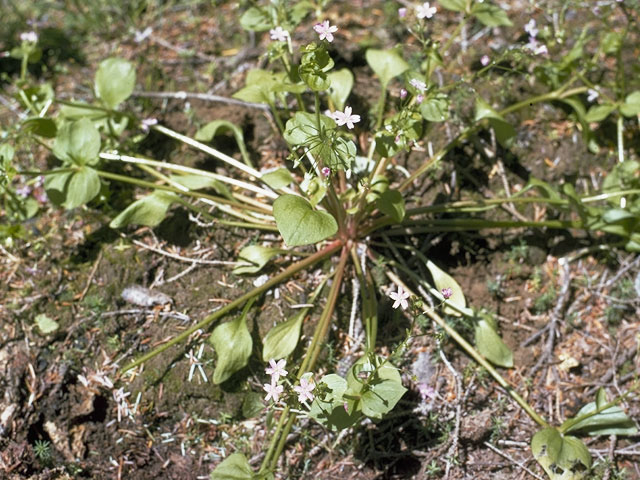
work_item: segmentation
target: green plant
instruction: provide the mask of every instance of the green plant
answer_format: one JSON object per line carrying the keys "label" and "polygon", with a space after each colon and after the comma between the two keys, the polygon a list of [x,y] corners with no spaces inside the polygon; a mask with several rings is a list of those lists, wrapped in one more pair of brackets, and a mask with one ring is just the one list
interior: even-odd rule
{"label": "green plant", "polygon": [[[514,367],[513,353],[500,336],[500,326],[490,311],[470,306],[460,285],[410,240],[412,235],[470,231],[538,229],[581,229],[595,235],[610,235],[609,246],[640,251],[640,180],[636,178],[637,162],[624,158],[624,119],[640,113],[639,92],[625,88],[623,61],[616,61],[615,98],[602,96],[604,104],[586,109],[583,96],[596,86],[589,80],[590,66],[607,55],[620,54],[628,29],[612,40],[602,39],[593,59],[585,59],[586,33],[575,40],[571,50],[550,58],[539,56],[561,44],[562,31],[539,36],[535,21],[526,25],[530,43],[514,52],[505,52],[478,71],[466,70],[459,80],[440,85],[436,73],[446,68],[445,55],[466,24],[511,28],[507,13],[493,3],[469,0],[441,0],[440,5],[462,17],[457,29],[444,44],[433,37],[427,25],[434,12],[428,4],[421,5],[403,22],[419,47],[411,63],[400,49],[367,48],[364,59],[379,81],[379,95],[370,101],[373,116],[368,120],[349,103],[355,75],[348,69],[336,70],[330,46],[337,28],[325,20],[314,26],[318,38],[295,49],[290,34],[310,13],[322,17],[324,4],[274,2],[250,7],[239,20],[244,29],[254,32],[269,32],[272,41],[267,50],[268,68],[248,71],[246,85],[233,95],[236,100],[266,107],[289,150],[288,163],[266,172],[255,167],[241,130],[230,122],[210,122],[199,129],[192,138],[149,119],[140,118],[126,106],[136,83],[136,66],[122,58],[110,57],[96,67],[93,102],[60,100],[47,85],[28,85],[25,66],[38,47],[30,44],[18,52],[23,67],[15,88],[26,117],[6,133],[0,153],[6,178],[2,191],[9,220],[16,223],[35,213],[27,200],[19,199],[11,183],[19,175],[45,178],[44,186],[51,203],[68,209],[103,206],[115,181],[146,192],[112,218],[109,227],[124,230],[130,225],[158,226],[174,205],[184,206],[220,228],[224,226],[280,234],[284,243],[278,247],[251,244],[240,250],[234,275],[259,274],[272,260],[287,257],[298,259],[263,283],[226,304],[170,340],[125,366],[121,372],[132,370],[239,309],[238,317],[214,328],[209,339],[218,357],[212,381],[222,384],[247,366],[255,349],[248,322],[255,301],[266,292],[302,272],[323,264],[322,276],[306,307],[274,327],[263,339],[262,361],[269,362],[266,400],[281,405],[260,470],[255,473],[242,454],[231,454],[212,472],[212,478],[272,478],[290,432],[299,416],[308,416],[333,431],[347,428],[366,418],[379,420],[390,412],[405,392],[397,365],[413,336],[423,334],[428,319],[437,326],[436,340],[452,339],[510,394],[511,398],[543,429],[532,438],[532,452],[551,478],[559,478],[558,467],[580,479],[579,463],[587,469],[592,461],[581,440],[565,434],[573,432],[629,434],[632,430],[624,413],[600,391],[593,405],[559,427],[551,427],[495,369]],[[490,133],[502,149],[510,149],[516,137],[511,114],[542,104],[566,104],[576,115],[589,148],[598,147],[591,124],[616,115],[618,165],[612,169],[601,191],[578,194],[570,182],[557,187],[532,177],[516,194],[490,198],[472,198],[416,206],[410,192],[415,181],[433,173],[457,147]],[[356,280],[365,334],[364,351],[343,376],[332,372],[314,379],[342,288],[349,276]],[[456,89],[493,72],[502,60],[513,63],[512,71],[530,70],[547,90],[498,109],[475,91],[457,95]],[[136,149],[150,130],[218,159],[229,173],[212,172],[142,156]],[[449,121],[461,130],[398,181],[396,158],[411,150],[416,142],[432,138],[435,125]],[[411,322],[403,338],[387,355],[380,355],[378,332],[379,303],[406,310]],[[48,149],[58,162],[50,171],[14,168],[14,147],[34,142]],[[241,161],[206,144],[223,131],[232,132]],[[310,343],[300,347],[301,326],[307,315],[322,305]],[[528,246],[522,242],[506,254],[506,261],[519,265],[528,254]],[[556,294],[551,287],[536,301],[536,309],[548,309]],[[526,208],[533,204],[551,213],[540,220]],[[378,293],[388,277],[395,286],[386,293],[392,303]],[[415,296],[408,285],[423,289],[426,298]],[[287,358],[295,365],[291,373],[285,370]],[[426,307],[427,297],[438,303],[436,308]],[[364,149],[352,130],[362,133]],[[469,102],[472,112],[456,107]],[[6,229],[4,236],[20,233]]]}
{"label": "green plant", "polygon": [[43,462],[47,462],[51,460],[52,455],[51,448],[51,443],[46,440],[36,440],[33,446],[34,453],[39,460]]}

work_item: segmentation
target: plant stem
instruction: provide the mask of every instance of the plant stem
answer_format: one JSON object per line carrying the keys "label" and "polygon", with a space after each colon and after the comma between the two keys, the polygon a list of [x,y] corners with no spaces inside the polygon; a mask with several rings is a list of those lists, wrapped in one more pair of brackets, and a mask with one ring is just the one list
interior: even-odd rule
{"label": "plant stem", "polygon": [[209,315],[199,322],[161,346],[135,360],[122,369],[120,373],[124,373],[136,367],[162,353],[169,348],[185,340],[197,330],[205,328],[213,322],[242,305],[247,301],[259,295],[275,286],[300,271],[324,259],[332,254],[342,247],[342,243],[336,240],[326,246],[314,254],[290,266],[285,270],[272,278],[261,286],[254,289]]}
{"label": "plant stem", "polygon": [[[520,396],[489,362],[454,329],[447,324],[441,317],[424,304],[422,311],[437,324],[462,347],[464,351],[476,361],[480,365],[487,370],[490,375],[496,380],[499,385],[503,387],[516,403],[539,425],[544,428],[548,428],[549,424]],[[404,290],[411,295],[415,295],[396,275],[391,272],[386,272],[387,276],[397,285],[402,286]]]}
{"label": "plant stem", "polygon": [[216,158],[256,178],[261,178],[260,172],[251,167],[250,167],[219,151],[210,147],[187,136],[181,134],[161,125],[154,125],[151,128],[171,138],[175,139],[195,148]]}
{"label": "plant stem", "polygon": [[[328,295],[326,303],[314,332],[313,338],[302,363],[295,377],[299,380],[304,373],[313,370],[319,354],[322,348],[322,341],[325,337],[330,323],[331,317],[335,309],[349,251],[346,247],[343,247],[339,262],[335,272],[332,285]],[[277,461],[284,448],[287,437],[297,417],[297,413],[291,413],[285,424],[285,418],[289,415],[290,411],[289,407],[286,407],[282,414],[268,450],[261,467],[260,472],[275,470]]]}

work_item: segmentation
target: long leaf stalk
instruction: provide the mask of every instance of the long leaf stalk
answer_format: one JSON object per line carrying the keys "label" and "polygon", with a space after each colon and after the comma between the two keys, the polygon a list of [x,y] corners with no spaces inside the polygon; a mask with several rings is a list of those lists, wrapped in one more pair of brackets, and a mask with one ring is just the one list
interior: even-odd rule
{"label": "long leaf stalk", "polygon": [[209,178],[253,192],[266,197],[274,199],[278,197],[275,192],[261,188],[252,183],[239,180],[212,172],[185,166],[138,157],[109,153],[101,153],[100,158],[108,160],[115,160],[137,165],[145,165],[182,173],[199,175],[204,177]]}
{"label": "long leaf stalk", "polygon": [[[307,371],[312,371],[315,366],[318,356],[323,346],[322,342],[326,336],[337,301],[343,278],[346,264],[349,254],[349,249],[343,246],[339,262],[334,274],[330,290],[327,297],[326,303],[314,332],[314,335],[301,365],[298,370],[296,377],[298,381]],[[284,448],[287,437],[297,417],[297,413],[291,412],[288,406],[283,411],[262,464],[260,472],[274,471],[278,460]]]}
{"label": "long leaf stalk", "polygon": [[[509,395],[537,424],[544,428],[548,428],[549,425],[517,392],[484,357],[455,330],[445,322],[442,318],[426,305],[422,305],[422,311],[447,333],[467,354],[487,371],[496,381],[500,386],[504,388]],[[402,287],[410,295],[415,296],[415,293],[407,287],[405,283],[400,280],[398,276],[391,272],[387,271],[386,274],[395,284]]]}
{"label": "long leaf stalk", "polygon": [[137,359],[126,366],[121,371],[122,374],[136,367],[162,353],[171,347],[186,340],[191,335],[198,330],[206,328],[213,322],[224,316],[230,312],[241,306],[246,302],[270,289],[289,278],[298,272],[307,268],[328,257],[337,251],[342,247],[342,242],[337,240],[330,243],[316,253],[293,264],[283,271],[269,280],[263,285],[252,290],[216,311],[209,315],[199,322],[164,344]]}
{"label": "long leaf stalk", "polygon": [[98,175],[105,178],[135,185],[151,189],[167,191],[195,198],[208,200],[223,212],[235,217],[240,218],[252,224],[273,227],[268,229],[276,231],[275,226],[266,221],[244,214],[233,209],[228,205],[236,205],[241,208],[247,210],[258,210],[254,206],[242,205],[236,202],[195,191],[185,191],[182,189],[171,186],[153,183],[123,175],[116,174],[109,172],[97,170]]}
{"label": "long leaf stalk", "polygon": [[251,176],[259,179],[261,176],[260,172],[253,168],[248,166],[221,152],[189,137],[181,134],[161,125],[155,125],[150,127],[151,128],[169,137],[182,142],[188,145],[212,156],[242,171]]}

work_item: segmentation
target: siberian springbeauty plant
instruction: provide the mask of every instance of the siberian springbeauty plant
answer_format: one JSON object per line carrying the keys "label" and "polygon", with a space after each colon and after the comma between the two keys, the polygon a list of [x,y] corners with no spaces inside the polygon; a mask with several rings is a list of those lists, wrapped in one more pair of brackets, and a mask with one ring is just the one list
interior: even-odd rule
{"label": "siberian springbeauty plant", "polygon": [[[28,116],[4,132],[0,149],[3,201],[10,223],[1,227],[4,238],[19,235],[19,222],[36,214],[41,203],[24,188],[44,188],[50,202],[68,209],[107,202],[110,183],[119,182],[148,190],[148,194],[132,203],[110,221],[114,230],[133,225],[158,226],[174,203],[186,206],[217,227],[229,226],[279,234],[284,244],[277,248],[254,244],[241,249],[234,275],[256,275],[277,255],[299,259],[165,343],[122,368],[121,373],[136,371],[147,361],[241,308],[238,317],[214,327],[209,340],[218,355],[212,381],[220,384],[247,365],[254,348],[247,324],[248,314],[259,296],[306,269],[329,264],[305,308],[278,324],[263,338],[262,360],[267,364],[262,394],[277,418],[260,468],[255,472],[241,453],[230,455],[211,473],[211,479],[273,479],[289,433],[299,416],[309,417],[335,432],[369,418],[379,420],[391,411],[406,391],[396,365],[414,336],[426,334],[433,323],[491,375],[541,428],[531,440],[532,453],[551,479],[584,479],[592,460],[581,439],[567,434],[635,434],[634,422],[602,391],[574,417],[555,428],[526,402],[495,368],[513,368],[513,353],[501,339],[493,315],[479,307],[469,307],[459,284],[411,241],[414,235],[472,230],[530,228],[585,229],[612,246],[640,252],[640,181],[637,161],[626,157],[624,129],[637,127],[627,120],[640,115],[640,92],[628,81],[622,54],[632,32],[629,26],[595,37],[586,30],[577,38],[567,38],[561,19],[549,26],[542,18],[529,20],[515,45],[479,58],[479,66],[445,82],[440,80],[448,71],[447,54],[464,29],[515,29],[506,11],[488,0],[445,0],[400,6],[397,16],[411,38],[411,48],[366,49],[365,60],[379,82],[379,94],[365,105],[353,101],[354,74],[349,68],[334,68],[333,45],[343,27],[324,18],[325,3],[273,1],[249,8],[239,19],[244,29],[268,35],[267,68],[248,71],[246,85],[232,96],[238,102],[267,110],[291,152],[286,162],[272,170],[258,170],[245,147],[242,129],[222,119],[205,125],[191,138],[126,109],[136,83],[136,68],[123,58],[108,58],[99,64],[94,79],[95,100],[90,103],[57,99],[48,85],[30,83],[26,66],[38,56],[37,37],[27,33],[12,54],[23,61],[15,97]],[[559,188],[532,177],[516,194],[424,205],[411,189],[440,167],[455,148],[483,137],[495,139],[494,147],[509,150],[516,134],[511,115],[541,104],[570,110],[589,149],[599,149],[592,127],[611,116],[615,117],[618,164],[606,178],[602,191],[579,195],[569,182]],[[361,356],[344,375],[320,372],[319,361],[342,287],[353,282],[365,333]],[[150,130],[182,142],[226,164],[227,175],[135,155],[137,146]],[[468,85],[505,71],[534,81],[543,92],[498,109]],[[402,343],[382,346],[377,336],[379,302],[403,311],[412,322]],[[14,150],[35,141],[49,149],[58,161],[56,168],[45,171],[15,169]],[[233,133],[242,161],[226,155],[206,144],[222,131]],[[433,28],[446,11],[460,19],[456,30],[443,42]],[[442,316],[466,317],[474,326],[475,347]],[[296,352],[304,319],[317,310],[319,314],[311,341]],[[426,149],[422,162],[409,172],[396,163],[398,155]],[[633,22],[628,2],[598,2],[601,16],[614,11]],[[197,349],[185,355],[191,366],[189,376],[208,380]],[[451,141],[435,140],[438,125],[446,121],[456,133]],[[118,390],[118,415],[128,414],[126,392]],[[614,68],[601,82],[593,79],[605,60]],[[390,285],[381,289],[375,273],[383,271]],[[317,21],[311,29],[304,29],[313,13]],[[457,91],[465,86],[464,106]],[[113,171],[119,163],[131,168]]]}

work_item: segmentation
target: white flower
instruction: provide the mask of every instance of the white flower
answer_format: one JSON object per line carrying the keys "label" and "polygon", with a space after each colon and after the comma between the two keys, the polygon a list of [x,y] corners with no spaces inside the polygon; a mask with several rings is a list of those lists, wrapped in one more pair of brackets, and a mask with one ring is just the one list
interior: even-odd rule
{"label": "white flower", "polygon": [[284,42],[285,41],[286,41],[289,36],[289,32],[285,30],[280,26],[275,27],[277,28],[269,30],[271,40],[280,41]]}
{"label": "white flower", "polygon": [[526,32],[532,37],[536,37],[539,31],[536,27],[537,23],[536,24],[536,20],[532,19],[524,26],[525,33]]}
{"label": "white flower", "polygon": [[315,383],[304,377],[300,379],[300,385],[293,388],[293,389],[298,395],[298,399],[302,404],[308,399],[311,403],[314,399],[314,395],[311,393],[315,387]]}
{"label": "white flower", "polygon": [[270,367],[266,368],[265,372],[272,377],[272,382],[276,383],[282,375],[283,378],[288,372],[284,368],[286,364],[286,360],[282,359],[276,362],[273,358],[269,362]]}
{"label": "white flower", "polygon": [[408,303],[407,299],[411,296],[408,292],[405,292],[401,286],[398,286],[397,292],[391,292],[387,295],[395,302],[392,306],[393,309],[397,309],[399,305],[404,309],[408,308]]}
{"label": "white flower", "polygon": [[147,39],[152,34],[153,30],[151,27],[147,27],[142,31],[136,31],[134,37],[134,42],[139,43],[140,43]]}
{"label": "white flower", "polygon": [[270,384],[264,384],[263,388],[267,393],[265,400],[269,401],[270,397],[276,404],[279,400],[279,396],[283,393],[284,387],[281,385],[277,385],[273,382]]}
{"label": "white flower", "polygon": [[155,118],[146,118],[141,121],[141,128],[144,132],[148,132],[151,126],[157,125],[159,121]]}
{"label": "white flower", "polygon": [[326,20],[321,23],[316,24],[313,28],[315,32],[319,34],[319,39],[322,40],[326,39],[329,42],[333,42],[334,38],[333,32],[334,33],[338,30],[338,26],[331,26],[328,20]]}
{"label": "white flower", "polygon": [[37,43],[38,39],[38,35],[33,31],[29,31],[31,32],[24,32],[20,34],[20,39],[22,42]]}
{"label": "white flower", "polygon": [[428,19],[432,18],[435,14],[437,10],[435,6],[431,8],[429,2],[425,2],[424,4],[416,7],[417,17],[420,19],[426,18]]}
{"label": "white flower", "polygon": [[546,45],[542,44],[539,43],[535,37],[531,36],[529,39],[529,41],[525,46],[525,48],[530,50],[535,55],[543,54],[547,54],[548,52]]}
{"label": "white flower", "polygon": [[480,60],[480,62],[482,65],[483,66],[487,66],[490,62],[490,57],[487,55],[483,55]]}
{"label": "white flower", "polygon": [[424,92],[426,89],[426,83],[414,78],[412,78],[409,82],[409,84],[421,92]]}
{"label": "white flower", "polygon": [[593,102],[599,96],[599,92],[597,90],[593,89],[589,89],[587,93],[589,93],[588,94],[587,98],[588,102]]}
{"label": "white flower", "polygon": [[360,116],[352,113],[352,107],[346,105],[344,112],[337,111],[332,113],[331,116],[336,122],[339,127],[346,124],[349,129],[354,129],[354,123],[360,122]]}

